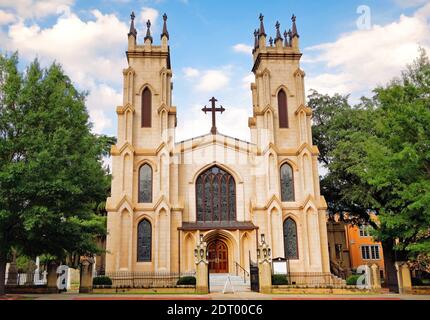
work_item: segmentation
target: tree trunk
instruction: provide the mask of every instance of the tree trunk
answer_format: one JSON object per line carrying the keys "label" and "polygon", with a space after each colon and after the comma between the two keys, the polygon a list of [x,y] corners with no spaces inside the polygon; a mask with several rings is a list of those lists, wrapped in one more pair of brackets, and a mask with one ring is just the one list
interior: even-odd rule
{"label": "tree trunk", "polygon": [[5,253],[1,252],[0,253],[0,296],[3,295],[5,295],[5,275],[6,271],[7,257]]}
{"label": "tree trunk", "polygon": [[385,268],[385,283],[387,288],[392,292],[398,293],[399,291],[397,275],[397,271],[395,266],[396,258],[396,254],[393,248],[395,242],[391,239],[382,242]]}

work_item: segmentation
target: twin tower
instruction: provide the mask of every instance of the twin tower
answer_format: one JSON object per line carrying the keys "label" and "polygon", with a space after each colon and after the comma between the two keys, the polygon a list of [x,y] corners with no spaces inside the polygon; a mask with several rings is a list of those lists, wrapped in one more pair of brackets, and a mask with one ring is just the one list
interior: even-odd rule
{"label": "twin tower", "polygon": [[256,261],[257,243],[263,234],[275,257],[289,258],[290,272],[330,273],[326,225],[326,203],[320,192],[318,169],[318,148],[312,144],[311,122],[312,110],[305,105],[304,73],[300,68],[301,53],[295,15],[290,31],[281,32],[277,22],[275,38],[267,38],[262,14],[259,29],[254,32],[253,67],[255,81],[251,85],[253,114],[248,120],[252,141],[244,141],[226,136],[214,129],[200,137],[179,142],[175,140],[177,109],[172,104],[172,71],[170,61],[169,34],[167,28],[167,15],[163,16],[163,26],[160,45],[155,45],[148,20],[144,44],[137,44],[137,34],[132,13],[127,52],[128,68],[123,70],[123,105],[117,107],[118,123],[118,143],[112,147],[112,182],[111,197],[107,199],[108,225],[106,271],[153,272],[191,272],[195,270],[194,249],[201,236],[208,243],[209,273],[233,273],[237,263],[249,272],[249,260]]}

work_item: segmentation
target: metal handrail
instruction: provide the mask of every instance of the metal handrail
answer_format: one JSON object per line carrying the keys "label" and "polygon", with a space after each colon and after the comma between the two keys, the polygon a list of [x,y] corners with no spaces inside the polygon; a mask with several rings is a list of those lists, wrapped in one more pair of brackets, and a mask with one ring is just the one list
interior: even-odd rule
{"label": "metal handrail", "polygon": [[249,278],[250,274],[250,273],[243,268],[239,263],[235,262],[236,272],[236,276],[240,275],[238,273],[238,267],[243,271],[243,275],[244,283],[246,283],[246,279],[247,275]]}

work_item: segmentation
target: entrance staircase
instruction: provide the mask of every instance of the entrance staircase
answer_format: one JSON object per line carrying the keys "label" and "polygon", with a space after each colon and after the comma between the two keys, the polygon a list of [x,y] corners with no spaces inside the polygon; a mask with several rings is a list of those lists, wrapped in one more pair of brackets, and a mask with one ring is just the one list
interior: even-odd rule
{"label": "entrance staircase", "polygon": [[[227,281],[226,293],[231,293],[233,289],[235,292],[251,292],[250,285],[250,281],[248,276],[245,280],[242,276],[238,276],[229,274],[210,274],[209,277],[210,292],[223,292],[226,283]],[[230,277],[231,285],[228,281],[228,277]]]}

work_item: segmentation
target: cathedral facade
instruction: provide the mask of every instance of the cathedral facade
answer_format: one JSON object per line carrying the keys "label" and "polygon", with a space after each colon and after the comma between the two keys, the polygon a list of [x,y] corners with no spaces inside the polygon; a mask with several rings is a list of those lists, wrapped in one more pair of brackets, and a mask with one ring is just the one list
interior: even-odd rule
{"label": "cathedral facade", "polygon": [[215,112],[224,110],[216,105],[216,99],[212,99],[204,111],[213,114],[213,127],[207,135],[180,142],[175,141],[175,129],[177,125],[177,109],[172,103],[172,76],[169,41],[165,15],[160,45],[154,45],[149,20],[143,45],[137,45],[137,35],[132,14],[127,53],[128,68],[123,70],[123,105],[117,107],[118,123],[118,139],[112,150],[112,182],[111,197],[107,199],[108,225],[106,271],[153,272],[189,272],[195,270],[194,249],[201,236],[208,243],[209,273],[234,273],[238,265],[249,271],[249,262],[257,260],[257,244],[262,235],[271,248],[273,258],[288,258],[290,271],[330,273],[326,223],[326,202],[320,193],[318,167],[318,148],[312,144],[311,120],[312,110],[305,105],[304,71],[300,67],[299,36],[294,15],[291,31],[282,33],[276,24],[276,39],[267,39],[262,16],[255,34],[252,69],[256,80],[251,86],[253,117],[236,121],[248,121],[251,137],[249,142],[223,135],[216,129]]}

